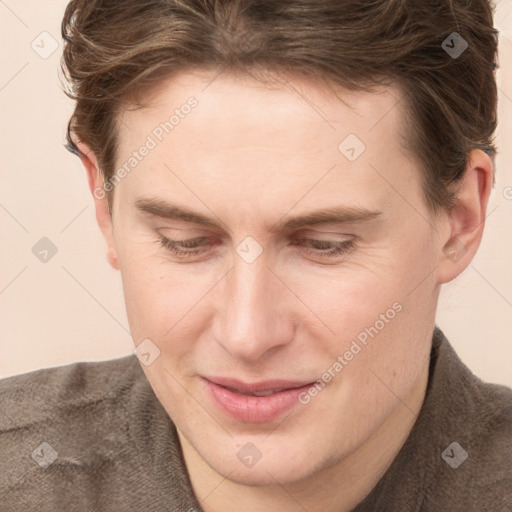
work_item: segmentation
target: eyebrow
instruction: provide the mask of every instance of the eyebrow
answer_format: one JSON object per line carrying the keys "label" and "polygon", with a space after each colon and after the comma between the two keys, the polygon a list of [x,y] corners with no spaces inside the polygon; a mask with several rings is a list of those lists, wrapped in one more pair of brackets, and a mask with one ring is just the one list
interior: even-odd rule
{"label": "eyebrow", "polygon": [[[307,226],[322,224],[338,224],[362,222],[371,220],[381,215],[383,212],[376,210],[369,210],[365,208],[345,207],[332,207],[293,217],[286,218],[277,222],[270,232],[287,231]],[[208,227],[221,228],[222,221],[216,219],[188,209],[184,207],[178,206],[156,198],[145,198],[136,200],[135,204],[137,209],[146,214],[169,220],[179,220],[185,222],[192,223]]]}

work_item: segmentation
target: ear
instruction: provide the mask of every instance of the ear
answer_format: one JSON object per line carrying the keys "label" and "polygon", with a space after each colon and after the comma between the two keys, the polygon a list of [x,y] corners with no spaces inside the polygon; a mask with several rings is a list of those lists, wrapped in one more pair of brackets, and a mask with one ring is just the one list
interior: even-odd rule
{"label": "ear", "polygon": [[493,181],[493,165],[489,156],[481,150],[475,149],[470,153],[465,173],[459,184],[453,206],[447,214],[448,230],[448,236],[444,238],[437,271],[438,283],[446,283],[458,276],[471,262],[480,244],[483,232],[488,201]]}
{"label": "ear", "polygon": [[109,262],[114,269],[119,270],[118,260],[113,233],[113,225],[105,190],[103,177],[98,165],[97,157],[92,151],[89,146],[82,142],[77,142],[76,144],[82,155],[80,159],[86,171],[90,190],[93,196],[95,204],[96,218],[99,226],[107,243],[107,258]]}

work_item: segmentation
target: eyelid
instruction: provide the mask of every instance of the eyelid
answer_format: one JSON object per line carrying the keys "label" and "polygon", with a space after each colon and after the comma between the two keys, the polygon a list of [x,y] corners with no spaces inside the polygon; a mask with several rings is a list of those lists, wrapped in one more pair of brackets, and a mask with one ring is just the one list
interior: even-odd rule
{"label": "eyelid", "polygon": [[[176,232],[176,236],[183,236],[183,238],[187,237],[188,238],[193,238],[200,235],[196,235],[197,231],[198,232],[206,233],[207,231],[203,228],[195,228],[191,227],[187,228],[167,227],[168,226],[164,227],[161,227],[156,229],[156,230],[159,234],[161,231],[165,231]],[[191,236],[186,235],[182,235],[183,232],[192,232]]]}
{"label": "eyelid", "polygon": [[209,241],[213,245],[217,245],[223,237],[219,234],[206,229],[196,228],[186,228],[184,229],[180,228],[162,227],[154,229],[158,235],[158,236],[163,237],[175,242],[190,242],[195,240],[202,239]]}
{"label": "eyelid", "polygon": [[[316,259],[321,260],[322,264],[335,264],[340,262],[355,249],[355,244],[354,239],[337,242],[313,239],[303,239],[299,242],[324,242],[333,246],[327,249],[320,249],[309,246],[307,244],[302,246],[302,252],[306,255],[312,255],[313,261]],[[176,241],[171,240],[161,234],[156,241],[163,247],[176,257],[180,261],[184,263],[189,262],[193,263],[195,259],[189,260],[195,256],[201,256],[209,252],[209,244],[188,248],[182,244],[196,239]],[[300,245],[295,243],[291,245]]]}
{"label": "eyelid", "polygon": [[350,232],[345,232],[338,230],[340,229],[333,228],[333,230],[327,230],[308,228],[303,228],[305,229],[300,229],[295,232],[298,233],[307,233],[313,235],[322,235],[337,236],[335,235],[343,236],[347,235],[350,236],[354,236],[349,233]]}
{"label": "eyelid", "polygon": [[[316,242],[314,241],[335,244],[347,243],[357,238],[355,235],[348,234],[332,233],[324,232],[320,233],[318,232],[305,234],[299,232],[290,236],[289,239],[292,243],[297,242]],[[161,231],[166,230],[171,230],[174,228],[161,228],[156,230],[160,238],[164,238],[176,244],[183,243],[190,243],[196,241],[208,241],[212,242],[212,245],[217,245],[219,241],[219,236],[211,233],[207,234],[197,234],[196,236],[179,234],[173,237],[164,235]],[[324,238],[320,236],[321,234],[328,235],[328,238]],[[186,231],[180,229],[177,231]],[[339,238],[335,238],[337,234]]]}
{"label": "eyelid", "polygon": [[314,231],[314,232],[309,231],[307,232],[298,232],[289,237],[293,240],[315,240],[336,243],[346,242],[355,239],[356,235],[345,233],[323,232]]}

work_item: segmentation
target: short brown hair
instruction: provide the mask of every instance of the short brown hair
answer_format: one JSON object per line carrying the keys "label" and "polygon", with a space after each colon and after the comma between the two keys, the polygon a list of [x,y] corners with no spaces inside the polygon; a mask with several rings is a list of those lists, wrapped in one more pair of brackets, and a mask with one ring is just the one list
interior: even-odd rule
{"label": "short brown hair", "polygon": [[[477,147],[494,158],[496,151],[492,138],[497,124],[497,89],[495,77],[497,62],[498,33],[493,26],[493,13],[487,0],[143,0],[72,0],[67,6],[62,23],[64,45],[62,68],[68,81],[67,94],[77,101],[68,125],[67,148],[80,155],[73,138],[87,143],[96,156],[105,182],[115,173],[117,138],[117,114],[128,99],[163,78],[188,69],[219,69],[248,74],[257,69],[300,76],[306,76],[353,90],[372,91],[374,86],[396,84],[404,94],[407,145],[424,171],[423,187],[428,205],[435,211],[453,205],[453,186],[463,176],[469,152]],[[450,55],[441,44],[448,38],[449,46],[454,46],[452,32],[468,45],[459,56]],[[112,193],[106,193],[110,209],[112,204]]]}

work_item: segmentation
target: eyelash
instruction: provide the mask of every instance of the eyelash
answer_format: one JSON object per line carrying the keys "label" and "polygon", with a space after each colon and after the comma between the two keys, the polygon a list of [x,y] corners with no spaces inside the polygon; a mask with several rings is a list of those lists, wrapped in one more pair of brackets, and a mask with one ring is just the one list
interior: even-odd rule
{"label": "eyelash", "polygon": [[[307,242],[319,245],[324,245],[333,246],[332,248],[326,251],[317,249],[306,249],[307,253],[317,256],[325,256],[331,258],[349,253],[353,249],[354,243],[353,239],[342,242],[338,242],[310,239],[294,239],[292,245],[300,245],[295,242]],[[201,237],[185,240],[171,240],[161,235],[157,241],[161,244],[161,246],[178,256],[186,258],[197,255],[206,251],[209,247],[184,249],[179,247],[181,245],[199,241],[207,241],[207,237]]]}
{"label": "eyelash", "polygon": [[171,240],[164,236],[160,236],[158,242],[166,249],[172,252],[176,255],[182,257],[188,257],[196,255],[202,252],[205,252],[203,248],[188,250],[182,250],[178,247],[180,243],[181,244],[186,244],[195,241],[199,241],[206,240],[206,237],[200,237],[192,239],[184,240]]}

